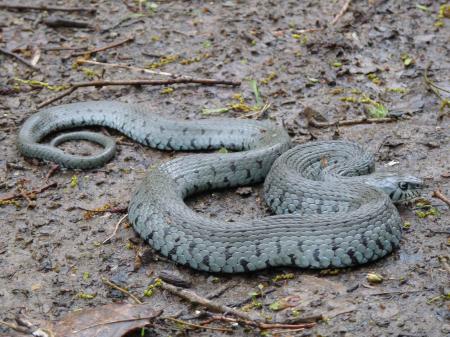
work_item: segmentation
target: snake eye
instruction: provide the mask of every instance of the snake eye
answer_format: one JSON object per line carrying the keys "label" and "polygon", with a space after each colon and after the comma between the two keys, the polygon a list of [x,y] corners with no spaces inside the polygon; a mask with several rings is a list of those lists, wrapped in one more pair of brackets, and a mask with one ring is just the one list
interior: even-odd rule
{"label": "snake eye", "polygon": [[399,183],[398,185],[401,190],[407,190],[408,186],[409,185],[405,182],[399,182]]}

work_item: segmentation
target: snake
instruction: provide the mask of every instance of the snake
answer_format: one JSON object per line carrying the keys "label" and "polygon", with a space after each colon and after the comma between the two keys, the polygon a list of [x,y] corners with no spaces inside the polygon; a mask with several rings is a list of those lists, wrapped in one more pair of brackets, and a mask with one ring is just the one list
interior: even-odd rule
{"label": "snake", "polygon": [[[147,104],[137,104],[112,101],[91,101],[74,103],[42,109],[27,119],[19,131],[17,143],[19,151],[25,156],[53,162],[70,169],[88,169],[102,166],[114,156],[116,145],[109,137],[89,131],[74,131],[60,134],[48,143],[42,143],[48,135],[75,127],[102,126],[117,130],[139,143],[161,150],[192,151],[204,150],[203,153],[186,155],[150,166],[144,178],[132,195],[128,209],[128,217],[135,231],[158,252],[179,264],[198,270],[216,273],[240,273],[282,266],[316,269],[353,267],[380,259],[399,247],[402,233],[402,221],[394,204],[417,197],[423,181],[411,175],[374,172],[374,156],[357,143],[346,141],[314,141],[294,146],[286,130],[274,122],[233,118],[211,118],[194,120],[168,119],[150,112]],[[205,191],[257,184],[264,181],[263,193],[272,215],[260,218],[230,222],[195,212],[184,202],[189,196]],[[85,156],[66,153],[57,146],[64,142],[81,139],[100,144],[103,148],[100,152]]]}

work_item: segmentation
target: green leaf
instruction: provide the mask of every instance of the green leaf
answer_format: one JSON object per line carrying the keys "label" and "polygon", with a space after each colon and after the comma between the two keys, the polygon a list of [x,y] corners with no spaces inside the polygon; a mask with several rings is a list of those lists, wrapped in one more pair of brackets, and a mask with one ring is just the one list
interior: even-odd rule
{"label": "green leaf", "polygon": [[228,112],[231,109],[227,107],[223,107],[225,108],[221,108],[207,109],[202,109],[201,113],[204,115],[216,114]]}
{"label": "green leaf", "polygon": [[413,61],[412,58],[408,57],[404,59],[403,62],[405,66],[407,66],[411,65]]}
{"label": "green leaf", "polygon": [[273,303],[269,305],[269,309],[273,311],[278,311],[284,308],[282,306],[280,302],[281,301],[277,301],[273,302]]}
{"label": "green leaf", "polygon": [[202,43],[203,48],[211,48],[212,44],[211,41],[207,40]]}
{"label": "green leaf", "polygon": [[225,147],[220,148],[217,152],[223,154],[225,154],[229,152]]}
{"label": "green leaf", "polygon": [[387,108],[383,105],[379,103],[377,103],[370,107],[369,108],[369,114],[371,118],[385,118],[388,114],[389,112]]}
{"label": "green leaf", "polygon": [[250,81],[250,85],[253,91],[255,98],[256,104],[257,106],[261,106],[263,102],[262,101],[259,90],[257,85],[257,81],[253,79]]}
{"label": "green leaf", "polygon": [[424,5],[418,4],[416,4],[416,8],[417,8],[425,12],[431,12],[431,9],[428,7]]}
{"label": "green leaf", "polygon": [[75,175],[74,174],[71,178],[70,187],[75,188],[77,185],[78,187],[78,177]]}

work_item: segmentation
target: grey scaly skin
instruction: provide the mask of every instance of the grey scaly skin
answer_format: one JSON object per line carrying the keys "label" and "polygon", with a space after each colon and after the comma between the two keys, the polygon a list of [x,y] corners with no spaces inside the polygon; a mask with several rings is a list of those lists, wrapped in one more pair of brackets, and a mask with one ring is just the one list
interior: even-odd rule
{"label": "grey scaly skin", "polygon": [[[239,152],[192,155],[178,158],[150,168],[147,175],[132,197],[129,206],[129,218],[137,232],[154,248],[178,263],[209,272],[237,273],[279,266],[294,266],[309,268],[347,267],[362,264],[379,259],[398,247],[401,234],[401,219],[389,196],[395,201],[407,200],[416,196],[422,182],[416,177],[374,174],[374,159],[357,144],[342,141],[316,142],[300,145],[289,150],[291,143],[286,131],[270,122],[230,119],[216,119],[193,121],[168,120],[146,112],[145,106],[106,101],[69,104],[40,111],[25,122],[18,136],[18,149],[26,156],[49,160],[70,168],[89,168],[104,165],[114,154],[115,144],[106,137],[89,132],[74,132],[57,137],[48,145],[38,143],[47,135],[57,130],[90,125],[101,125],[117,129],[140,143],[163,150],[200,150],[226,148]],[[266,201],[276,215],[254,220],[231,223],[209,218],[191,211],[183,201],[187,196],[207,190],[260,183],[265,177],[264,192]],[[102,144],[105,148],[101,154],[87,157],[68,155],[55,146],[69,139],[87,139]]]}

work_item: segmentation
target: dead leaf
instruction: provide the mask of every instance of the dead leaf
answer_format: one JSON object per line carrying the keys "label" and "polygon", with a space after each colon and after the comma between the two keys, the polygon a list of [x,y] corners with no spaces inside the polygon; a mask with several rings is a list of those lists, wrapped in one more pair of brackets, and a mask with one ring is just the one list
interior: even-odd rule
{"label": "dead leaf", "polygon": [[54,322],[43,321],[41,322],[32,322],[34,326],[39,327],[41,331],[51,332],[53,336],[70,337],[121,337],[133,330],[146,326],[152,319],[162,315],[162,310],[154,310],[152,306],[147,304],[109,304],[103,306],[72,312],[65,316],[62,320]]}
{"label": "dead leaf", "polygon": [[299,306],[300,298],[301,297],[294,295],[290,296],[288,296],[284,298],[278,300],[270,304],[269,308],[274,311],[279,311],[283,310],[287,308],[296,307],[298,304]]}
{"label": "dead leaf", "polygon": [[313,121],[313,120],[317,122],[328,122],[328,119],[321,113],[315,109],[309,106],[306,106],[304,109],[303,113],[307,120],[309,122]]}

